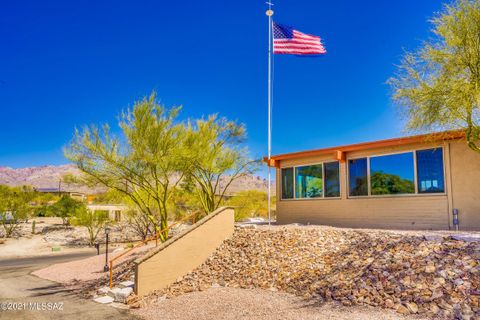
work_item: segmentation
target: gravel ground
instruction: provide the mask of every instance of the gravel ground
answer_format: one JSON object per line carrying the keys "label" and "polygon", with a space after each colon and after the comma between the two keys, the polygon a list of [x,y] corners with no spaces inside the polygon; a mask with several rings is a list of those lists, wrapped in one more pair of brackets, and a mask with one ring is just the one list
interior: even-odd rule
{"label": "gravel ground", "polygon": [[347,232],[351,231],[356,232],[367,232],[375,235],[388,234],[410,236],[437,236],[446,237],[454,235],[480,236],[480,231],[466,231],[458,230],[460,231],[448,230],[405,230],[383,229],[359,228],[343,228],[324,225],[305,225],[296,223],[284,225],[276,225],[275,222],[270,226],[265,223],[238,223],[237,226],[249,228],[248,227],[266,230],[293,229],[308,230],[308,229],[320,231],[331,230],[343,231]]}
{"label": "gravel ground", "polygon": [[[192,292],[201,292],[217,285],[231,288],[275,290],[297,295],[303,298],[313,298],[320,302],[336,301],[346,306],[371,306],[395,310],[401,314],[421,314],[432,318],[475,319],[480,316],[480,263],[480,243],[452,240],[448,234],[428,233],[435,236],[433,240],[425,240],[425,232],[401,232],[378,230],[365,230],[310,226],[288,226],[282,227],[238,228],[232,238],[224,242],[203,265],[180,278],[169,287],[153,294],[153,298],[162,296],[173,297]],[[147,297],[138,302],[140,306],[150,304]]]}
{"label": "gravel ground", "polygon": [[166,320],[179,320],[190,319],[203,320],[220,319],[229,320],[237,319],[248,320],[288,320],[293,319],[314,320],[362,320],[381,319],[385,320],[404,319],[423,319],[418,317],[407,317],[399,315],[393,311],[363,307],[345,307],[336,305],[332,303],[319,304],[315,301],[303,299],[299,297],[285,293],[256,289],[212,288],[206,291],[190,293],[171,299],[161,299],[157,302],[145,308],[134,310],[133,313],[149,320],[159,319]]}

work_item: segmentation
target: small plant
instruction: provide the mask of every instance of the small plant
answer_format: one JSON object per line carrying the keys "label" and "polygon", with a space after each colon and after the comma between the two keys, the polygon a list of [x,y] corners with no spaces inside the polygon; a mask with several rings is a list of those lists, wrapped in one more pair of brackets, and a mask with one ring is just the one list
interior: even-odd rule
{"label": "small plant", "polygon": [[33,220],[32,225],[32,233],[33,235],[37,232],[35,232],[36,225],[36,222],[37,221]]}

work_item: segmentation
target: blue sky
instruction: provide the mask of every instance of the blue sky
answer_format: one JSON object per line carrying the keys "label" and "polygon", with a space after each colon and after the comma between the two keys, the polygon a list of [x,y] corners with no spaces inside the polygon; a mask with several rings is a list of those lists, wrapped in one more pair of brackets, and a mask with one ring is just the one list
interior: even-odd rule
{"label": "blue sky", "polygon": [[[42,1],[3,1],[0,10],[0,105],[1,116],[0,135],[0,166],[18,167],[66,163],[61,150],[71,137],[75,126],[93,123],[115,122],[119,112],[154,89],[165,106],[184,105],[182,117],[197,117],[214,113],[245,123],[248,131],[248,145],[254,157],[266,154],[266,113],[267,23],[263,1],[54,1]],[[403,51],[415,49],[430,35],[428,19],[442,7],[441,1],[353,1],[277,0],[275,4],[275,20],[323,38],[328,54],[319,58],[275,56],[275,91],[273,117],[273,154],[393,137],[402,135],[402,124],[390,100],[389,89],[385,82],[393,73]]]}

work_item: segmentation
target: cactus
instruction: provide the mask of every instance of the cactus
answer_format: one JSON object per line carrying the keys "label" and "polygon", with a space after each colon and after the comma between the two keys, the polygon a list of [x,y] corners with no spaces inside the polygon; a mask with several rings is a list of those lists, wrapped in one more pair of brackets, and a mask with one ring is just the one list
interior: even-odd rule
{"label": "cactus", "polygon": [[33,219],[32,226],[32,234],[35,234],[36,221],[34,220]]}

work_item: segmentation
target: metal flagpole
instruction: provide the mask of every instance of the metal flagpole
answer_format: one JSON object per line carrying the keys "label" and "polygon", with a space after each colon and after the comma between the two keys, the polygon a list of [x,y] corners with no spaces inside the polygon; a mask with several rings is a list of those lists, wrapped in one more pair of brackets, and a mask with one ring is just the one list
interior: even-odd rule
{"label": "metal flagpole", "polygon": [[272,63],[271,65],[272,57],[272,22],[273,10],[271,9],[273,4],[270,2],[266,2],[268,5],[268,10],[265,12],[268,17],[268,224],[271,225],[271,169],[270,165],[271,153],[271,119],[272,87],[271,83]]}

